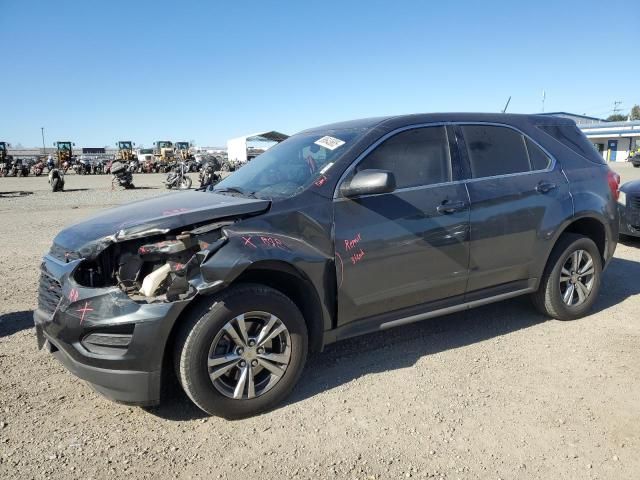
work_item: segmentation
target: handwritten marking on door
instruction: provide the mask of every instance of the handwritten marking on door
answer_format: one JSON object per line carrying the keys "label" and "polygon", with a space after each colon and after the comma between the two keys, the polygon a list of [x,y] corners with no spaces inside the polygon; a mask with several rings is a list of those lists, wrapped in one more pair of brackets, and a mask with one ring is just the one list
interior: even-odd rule
{"label": "handwritten marking on door", "polygon": [[345,239],[344,241],[346,250],[349,251],[353,249],[357,246],[361,239],[361,234],[359,233],[352,239]]}
{"label": "handwritten marking on door", "polygon": [[361,247],[358,252],[354,253],[351,257],[352,264],[354,265],[362,260],[362,259],[365,255],[365,253]]}

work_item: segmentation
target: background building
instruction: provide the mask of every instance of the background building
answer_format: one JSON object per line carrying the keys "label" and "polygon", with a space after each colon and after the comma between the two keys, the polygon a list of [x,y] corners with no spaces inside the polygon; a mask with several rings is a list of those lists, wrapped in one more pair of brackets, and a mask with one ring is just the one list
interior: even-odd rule
{"label": "background building", "polygon": [[640,120],[616,122],[609,122],[603,119],[564,112],[550,112],[542,115],[557,116],[574,120],[579,127],[602,155],[605,160],[613,162],[623,162],[628,160],[630,152],[640,147]]}

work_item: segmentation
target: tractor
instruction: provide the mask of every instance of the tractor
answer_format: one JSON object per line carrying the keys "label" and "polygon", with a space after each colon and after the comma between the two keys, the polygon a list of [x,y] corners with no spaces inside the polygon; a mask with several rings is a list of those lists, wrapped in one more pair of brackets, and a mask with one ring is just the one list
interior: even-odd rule
{"label": "tractor", "polygon": [[12,169],[13,160],[12,156],[8,154],[8,149],[11,145],[9,143],[1,141],[0,144],[0,175],[7,176],[9,171]]}
{"label": "tractor", "polygon": [[192,146],[190,142],[175,142],[175,151],[177,156],[183,161],[194,160],[194,156],[190,151],[190,147]]}
{"label": "tractor", "polygon": [[56,163],[55,167],[62,170],[66,173],[72,161],[73,152],[72,148],[76,144],[69,141],[59,141],[52,144],[57,148],[56,155]]}
{"label": "tractor", "polygon": [[171,169],[171,165],[174,161],[174,149],[172,141],[157,141],[153,143],[155,147],[154,154],[157,160],[161,170],[166,173]]}
{"label": "tractor", "polygon": [[133,149],[135,143],[128,141],[118,141],[115,145],[119,148],[116,157],[117,160],[126,163],[137,160],[137,156]]}

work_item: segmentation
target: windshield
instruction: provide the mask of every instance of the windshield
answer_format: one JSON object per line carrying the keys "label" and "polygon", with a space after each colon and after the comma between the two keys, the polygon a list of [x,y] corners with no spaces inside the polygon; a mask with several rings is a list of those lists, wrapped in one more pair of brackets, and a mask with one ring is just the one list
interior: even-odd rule
{"label": "windshield", "polygon": [[336,160],[364,130],[362,129],[346,129],[322,133],[297,134],[272,147],[216,185],[215,191],[228,190],[235,194],[249,195],[265,199],[290,197],[303,191],[324,175],[329,175],[330,170]]}
{"label": "windshield", "polygon": [[158,148],[167,148],[172,147],[172,143],[168,141],[158,141],[157,144]]}
{"label": "windshield", "polygon": [[71,143],[69,142],[58,142],[58,148],[61,150],[71,150]]}
{"label": "windshield", "polygon": [[120,149],[132,149],[132,142],[120,142]]}
{"label": "windshield", "polygon": [[140,149],[140,154],[153,154],[153,149]]}
{"label": "windshield", "polygon": [[189,143],[185,142],[177,142],[176,144],[176,148],[180,150],[188,149],[189,147]]}

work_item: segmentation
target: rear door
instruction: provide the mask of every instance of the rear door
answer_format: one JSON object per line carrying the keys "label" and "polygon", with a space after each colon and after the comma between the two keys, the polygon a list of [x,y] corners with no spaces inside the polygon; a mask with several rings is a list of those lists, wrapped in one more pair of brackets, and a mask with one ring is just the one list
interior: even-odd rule
{"label": "rear door", "polygon": [[546,242],[557,226],[567,214],[567,208],[571,208],[571,200],[567,181],[560,168],[543,149],[530,139],[515,129],[506,126],[479,124],[457,126],[464,140],[460,142],[462,151],[466,152],[467,186],[471,204],[470,217],[470,260],[467,293],[468,300],[472,300],[473,292],[494,287],[508,291],[527,287],[542,256],[540,252],[546,250]]}
{"label": "rear door", "polygon": [[349,181],[353,173],[367,169],[381,169],[390,171],[395,175],[397,187],[395,191],[387,194],[365,195],[355,198],[338,198],[334,199],[336,272],[338,283],[338,317],[340,325],[441,299],[463,294],[466,286],[469,249],[468,239],[469,217],[469,204],[464,182],[457,181],[459,169],[453,168],[449,136],[445,126],[414,127],[395,134],[373,149],[346,177],[344,181]]}

